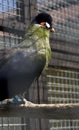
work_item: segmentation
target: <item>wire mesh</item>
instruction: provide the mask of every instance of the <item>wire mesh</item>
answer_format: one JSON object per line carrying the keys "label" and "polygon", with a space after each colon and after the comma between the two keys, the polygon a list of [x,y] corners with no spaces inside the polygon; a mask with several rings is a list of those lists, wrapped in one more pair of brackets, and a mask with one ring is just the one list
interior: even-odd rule
{"label": "wire mesh", "polygon": [[78,72],[71,70],[73,71],[68,70],[56,69],[50,69],[47,75],[47,79],[48,83],[47,81],[48,91],[48,99],[50,103],[78,103],[79,101],[79,72]]}
{"label": "wire mesh", "polygon": [[16,118],[18,117],[14,118],[9,117],[11,118],[7,117],[9,118],[4,118],[4,117],[0,119],[0,130],[15,130],[19,129],[20,130],[24,128],[26,128],[26,126],[27,124],[22,122],[22,118]]}
{"label": "wire mesh", "polygon": [[[22,9],[16,4],[16,0],[8,1],[10,0],[0,0],[0,49],[4,49],[4,47],[10,47],[17,44],[18,43],[19,43],[22,38],[22,34],[24,30],[25,25],[21,22],[19,22],[18,23],[17,18],[20,19],[21,15],[17,10]],[[20,3],[20,1],[17,2]],[[19,35],[18,33],[19,31]]]}
{"label": "wire mesh", "polygon": [[[79,101],[79,50],[79,21],[79,0],[38,0],[38,12],[48,12],[53,18],[54,25],[53,26],[55,27],[56,31],[52,36],[51,34],[51,42],[52,54],[52,58],[49,65],[50,66],[48,70],[47,71],[47,81],[48,95],[48,99],[49,103],[78,103]],[[49,120],[50,128],[50,130],[73,130],[78,130],[79,128],[79,120]]]}
{"label": "wire mesh", "polygon": [[[34,0],[31,2],[34,4],[31,4],[29,0],[26,1],[22,0],[0,0],[0,51],[3,50],[4,50],[4,54],[7,48],[10,48],[19,44],[21,41],[25,33],[26,28],[30,23],[31,17],[32,19],[31,12],[31,8],[33,12],[32,12],[33,14],[35,9],[35,5],[36,5]],[[21,117],[17,118],[15,114],[15,117],[9,118],[11,117],[1,118],[0,119],[0,130],[15,130],[19,129],[20,130],[24,130],[28,129],[30,130],[29,121],[29,119],[23,118]]]}
{"label": "wire mesh", "polygon": [[79,1],[77,0],[49,0],[43,0],[38,2],[38,12],[42,12],[44,11],[50,13],[53,18],[53,22],[54,22],[53,26],[55,27],[56,32],[52,35],[51,36],[51,45],[53,54],[52,55],[52,59],[50,64],[54,66],[66,67],[71,68],[79,69],[79,53],[78,49],[79,45],[79,22],[78,24],[79,18]]}
{"label": "wire mesh", "polygon": [[[18,44],[19,44],[22,39],[25,32],[26,27],[29,23],[29,22],[35,14],[36,13],[42,12],[44,11],[50,13],[53,18],[53,22],[54,22],[53,26],[55,27],[56,31],[53,35],[51,33],[51,39],[50,39],[52,51],[52,58],[49,65],[49,66],[53,67],[47,70],[47,78],[43,80],[42,85],[40,85],[48,88],[48,99],[49,103],[78,103],[79,101],[78,96],[79,98],[79,45],[79,0],[26,0],[0,0],[0,49],[1,49],[14,46]],[[35,129],[40,130],[49,129],[46,124],[48,123],[48,119],[47,121],[41,120],[40,121],[36,119],[35,120],[31,119],[21,118],[0,118],[0,129],[3,130],[9,130],[7,129],[15,130],[19,129],[20,130],[31,130]],[[79,128],[79,120],[49,120],[50,130],[78,130]],[[29,94],[29,99],[35,101],[33,102],[37,102],[37,96],[36,91],[38,90],[32,89]],[[41,89],[40,92],[40,98],[41,102],[46,102],[47,100],[46,95],[47,97],[47,93],[44,89],[46,88],[43,88],[43,92]],[[46,81],[47,85],[45,86]]]}
{"label": "wire mesh", "polygon": [[66,130],[78,130],[79,128],[79,120],[59,120],[61,121],[57,120],[53,120],[55,121],[50,120],[51,127],[50,130],[63,130],[61,129]]}
{"label": "wire mesh", "polygon": [[[65,104],[66,103],[79,103],[79,73],[78,71],[70,70],[55,68],[51,68],[47,70],[47,81],[48,95],[48,99],[49,103],[55,103],[53,104],[61,103]],[[72,130],[70,129],[74,130],[78,130],[79,128],[79,120],[75,120],[71,119],[73,120],[49,120],[50,128],[50,130]]]}

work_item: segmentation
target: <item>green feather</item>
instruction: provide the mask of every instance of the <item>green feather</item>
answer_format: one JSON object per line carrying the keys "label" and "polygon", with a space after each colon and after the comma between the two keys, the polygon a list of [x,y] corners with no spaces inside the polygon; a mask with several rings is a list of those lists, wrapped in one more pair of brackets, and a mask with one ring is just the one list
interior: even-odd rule
{"label": "green feather", "polygon": [[49,38],[50,30],[49,30],[46,28],[42,26],[35,25],[31,25],[33,26],[30,26],[27,30],[28,33],[26,33],[25,38],[25,39],[22,43],[22,47],[27,47],[27,50],[29,47],[30,51],[37,52],[38,59],[41,58],[46,57],[46,66],[48,66],[49,61],[51,57],[51,50],[49,42]]}

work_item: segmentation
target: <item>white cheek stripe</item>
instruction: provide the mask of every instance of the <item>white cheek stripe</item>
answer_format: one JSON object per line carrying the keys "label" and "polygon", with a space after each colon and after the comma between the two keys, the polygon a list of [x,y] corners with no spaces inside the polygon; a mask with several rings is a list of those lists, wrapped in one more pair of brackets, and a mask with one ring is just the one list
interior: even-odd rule
{"label": "white cheek stripe", "polygon": [[46,27],[49,28],[50,28],[49,22],[48,24],[46,21]]}
{"label": "white cheek stripe", "polygon": [[[49,30],[50,27],[50,24],[46,22],[46,26]],[[35,25],[41,27],[39,26],[43,26],[39,24],[35,24]]]}

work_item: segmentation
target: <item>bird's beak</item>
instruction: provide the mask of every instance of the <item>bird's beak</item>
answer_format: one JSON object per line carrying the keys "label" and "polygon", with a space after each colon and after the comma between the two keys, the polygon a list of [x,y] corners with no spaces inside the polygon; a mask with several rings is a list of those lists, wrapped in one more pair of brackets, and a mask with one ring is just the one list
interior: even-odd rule
{"label": "bird's beak", "polygon": [[49,30],[51,31],[49,32],[55,32],[55,29],[53,28]]}

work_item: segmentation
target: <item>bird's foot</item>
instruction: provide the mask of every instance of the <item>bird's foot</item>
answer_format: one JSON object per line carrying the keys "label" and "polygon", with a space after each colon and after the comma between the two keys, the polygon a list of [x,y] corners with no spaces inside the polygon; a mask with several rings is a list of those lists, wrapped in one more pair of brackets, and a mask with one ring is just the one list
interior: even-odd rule
{"label": "bird's foot", "polygon": [[12,103],[12,104],[19,103],[23,103],[23,100],[17,96],[13,97],[15,98],[6,99],[0,102],[0,105],[4,105]]}
{"label": "bird's foot", "polygon": [[20,106],[24,106],[28,107],[34,105],[32,102],[28,101],[26,100],[28,99],[18,97],[18,96],[13,97],[15,98],[6,99],[0,102],[0,106],[3,106],[4,107],[10,104],[19,104]]}

